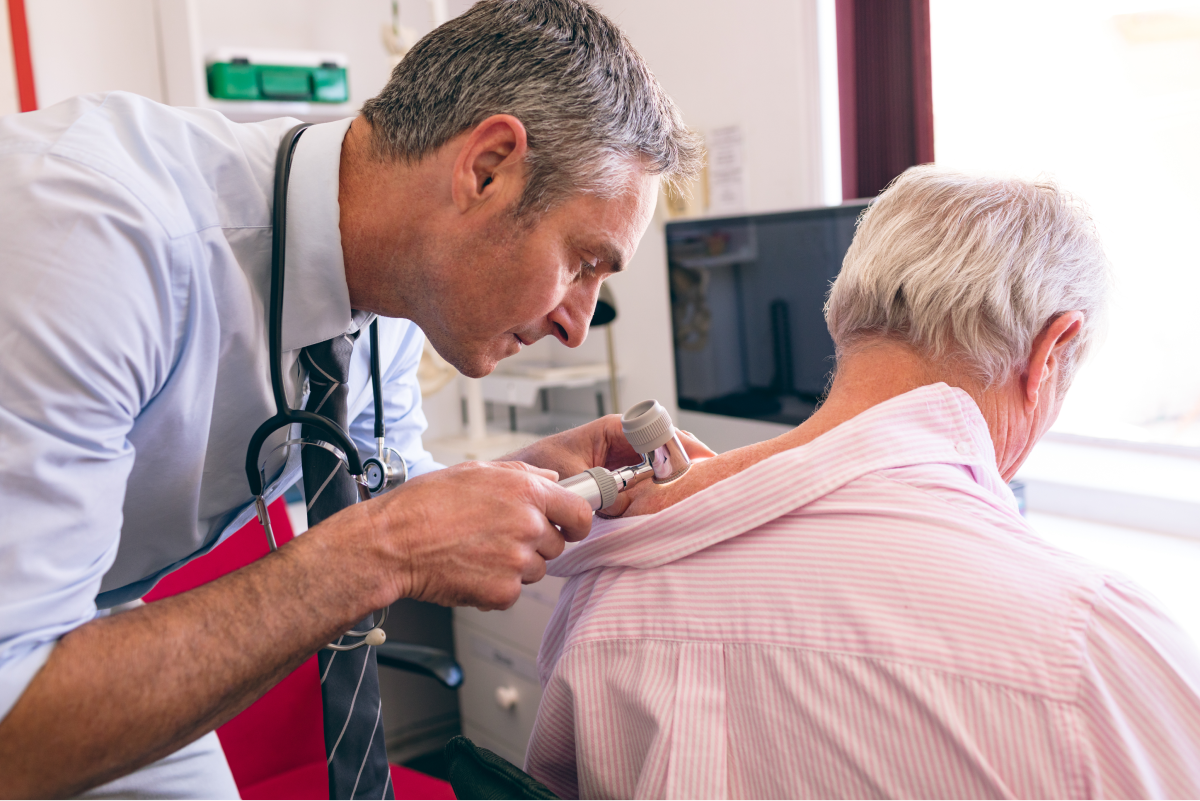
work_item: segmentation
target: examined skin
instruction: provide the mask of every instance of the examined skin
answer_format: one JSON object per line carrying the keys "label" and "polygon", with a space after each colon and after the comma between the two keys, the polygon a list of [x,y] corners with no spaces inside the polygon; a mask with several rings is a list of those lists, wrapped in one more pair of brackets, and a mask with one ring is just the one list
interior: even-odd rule
{"label": "examined skin", "polygon": [[[324,645],[369,613],[402,598],[488,609],[508,608],[519,596],[520,586],[545,576],[545,562],[588,533],[593,515],[583,500],[554,484],[557,478],[598,465],[636,462],[614,415],[534,444],[503,461],[460,465],[413,479],[390,493],[344,510],[249,567],[181,595],[110,617],[96,619],[65,635],[0,726],[0,797],[73,796],[166,756],[233,717]],[[375,157],[366,120],[355,119],[343,143],[339,186],[340,226],[351,307],[416,321],[442,355],[467,376],[486,376],[499,360],[550,334],[572,348],[583,342],[602,280],[627,264],[651,219],[658,181],[631,162],[626,191],[610,201],[577,195],[546,213],[533,227],[515,226],[509,211],[525,186],[526,129],[514,117],[496,114],[414,163],[384,162]],[[690,441],[697,456],[711,452]]]}
{"label": "examined skin", "polygon": [[777,453],[806,444],[871,407],[922,386],[942,382],[970,393],[986,420],[996,454],[998,470],[1006,482],[1012,478],[1036,444],[1057,418],[1066,389],[1060,382],[1062,349],[1078,335],[1086,321],[1082,312],[1070,311],[1053,318],[1035,339],[1022,371],[995,387],[984,387],[955,365],[931,361],[907,344],[883,337],[863,341],[840,358],[828,398],[812,417],[791,431],[776,438],[694,463],[686,475],[671,484],[659,485],[643,481],[627,489],[604,513],[609,516],[634,516],[656,513]]}

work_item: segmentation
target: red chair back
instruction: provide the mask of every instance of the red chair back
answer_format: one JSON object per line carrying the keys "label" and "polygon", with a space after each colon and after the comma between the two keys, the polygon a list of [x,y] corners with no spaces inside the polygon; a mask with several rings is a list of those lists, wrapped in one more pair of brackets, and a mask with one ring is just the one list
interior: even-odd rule
{"label": "red chair back", "polygon": [[[322,725],[322,708],[316,655],[313,656],[248,708],[217,730],[233,775],[243,799],[329,799]],[[161,580],[143,600],[151,602],[190,590],[242,567],[266,555],[268,548],[261,524],[253,520],[208,554],[195,560]],[[397,799],[454,799],[450,784],[398,765],[390,766]],[[273,529],[280,546],[293,538],[293,531],[282,499],[268,507]]]}

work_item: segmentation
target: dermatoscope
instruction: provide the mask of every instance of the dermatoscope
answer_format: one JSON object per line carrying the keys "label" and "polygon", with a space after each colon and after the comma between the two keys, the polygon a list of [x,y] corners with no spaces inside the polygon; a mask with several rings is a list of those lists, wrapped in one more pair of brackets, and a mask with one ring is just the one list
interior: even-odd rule
{"label": "dermatoscope", "polygon": [[641,463],[610,471],[603,467],[595,467],[560,481],[559,485],[588,501],[594,512],[613,504],[619,493],[625,489],[638,477],[652,472],[654,484],[664,484],[678,479],[690,469],[691,464],[666,409],[655,400],[645,400],[634,405],[622,417],[622,430],[632,449],[644,457]]}

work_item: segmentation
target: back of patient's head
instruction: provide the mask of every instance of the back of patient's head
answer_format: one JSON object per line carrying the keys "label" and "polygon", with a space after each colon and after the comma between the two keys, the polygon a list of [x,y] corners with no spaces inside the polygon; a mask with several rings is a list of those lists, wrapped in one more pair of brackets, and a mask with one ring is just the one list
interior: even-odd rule
{"label": "back of patient's head", "polygon": [[396,67],[382,93],[364,103],[362,114],[372,126],[376,152],[381,157],[416,161],[491,116],[504,113],[516,117],[527,128],[527,186],[515,210],[518,217],[531,219],[574,194],[585,193],[611,198],[626,190],[631,163],[670,182],[689,180],[700,169],[702,148],[698,137],[684,125],[674,102],[661,88],[643,59],[616,25],[584,0],[480,0],[463,14],[442,25],[420,40]]}
{"label": "back of patient's head", "polygon": [[907,343],[931,361],[953,360],[986,385],[1001,383],[1024,368],[1034,339],[1058,314],[1082,310],[1086,322],[1063,356],[1063,385],[1068,385],[1075,369],[1095,343],[1103,326],[1110,269],[1091,219],[1080,203],[1049,181],[973,177],[930,166],[912,167],[895,180],[864,213],[826,305],[826,320],[840,357],[880,336]]}

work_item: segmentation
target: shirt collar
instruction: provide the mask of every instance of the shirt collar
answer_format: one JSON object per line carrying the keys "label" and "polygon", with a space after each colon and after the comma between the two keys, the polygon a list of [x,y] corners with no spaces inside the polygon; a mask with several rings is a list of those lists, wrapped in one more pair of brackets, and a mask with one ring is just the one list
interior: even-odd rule
{"label": "shirt collar", "polygon": [[340,234],[339,177],[342,144],[353,118],[315,125],[305,130],[296,144],[288,185],[284,307],[282,325],[282,350],[289,351],[327,340],[356,328],[351,309]]}
{"label": "shirt collar", "polygon": [[564,577],[599,567],[651,568],[671,562],[758,527],[829,494],[866,474],[893,468],[926,464],[965,465],[977,485],[1016,511],[1014,498],[996,469],[993,445],[987,424],[972,398],[964,391],[941,383],[922,387],[876,405],[803,446],[779,453],[738,473],[657,514],[608,522],[596,521],[590,536],[548,564],[548,575]]}

